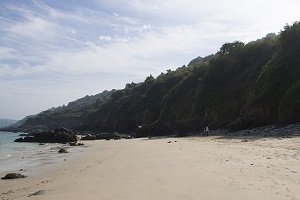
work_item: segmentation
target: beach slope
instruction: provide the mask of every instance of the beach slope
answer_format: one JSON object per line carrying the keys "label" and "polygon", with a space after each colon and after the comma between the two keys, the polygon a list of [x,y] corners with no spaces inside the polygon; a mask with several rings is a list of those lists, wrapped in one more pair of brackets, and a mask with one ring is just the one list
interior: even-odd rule
{"label": "beach slope", "polygon": [[85,199],[117,200],[152,199],[176,200],[189,199],[204,199],[217,200],[224,199],[233,200],[268,199],[272,200],[281,199],[300,199],[300,138],[248,138],[193,137],[187,138],[136,139],[111,141],[94,141],[86,143],[89,147],[77,157],[68,159],[64,162],[59,163],[54,167],[45,169],[42,173],[22,179],[5,181],[0,179],[0,200],[19,199],[37,199],[41,200],[64,199],[80,200]]}

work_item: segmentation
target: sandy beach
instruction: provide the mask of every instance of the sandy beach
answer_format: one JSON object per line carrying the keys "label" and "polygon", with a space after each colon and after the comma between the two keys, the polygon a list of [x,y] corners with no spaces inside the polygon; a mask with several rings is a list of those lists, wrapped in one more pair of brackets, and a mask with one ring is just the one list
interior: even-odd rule
{"label": "sandy beach", "polygon": [[[54,199],[91,200],[95,199],[108,200],[162,199],[167,200],[181,199],[226,200],[242,200],[263,199],[278,200],[286,199],[293,200],[300,199],[300,138],[254,138],[191,137],[187,138],[163,138],[99,141],[84,142],[89,146],[78,156],[74,157],[66,155],[66,160],[44,169],[41,173],[23,179],[13,180],[0,180],[0,200],[32,199],[47,200]],[[29,195],[41,190],[38,195]]]}

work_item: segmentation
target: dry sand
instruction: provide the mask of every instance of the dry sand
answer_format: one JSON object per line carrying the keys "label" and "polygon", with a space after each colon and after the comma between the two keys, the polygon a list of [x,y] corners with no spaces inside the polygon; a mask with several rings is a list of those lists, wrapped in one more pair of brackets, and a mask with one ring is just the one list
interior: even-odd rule
{"label": "dry sand", "polygon": [[[98,141],[88,142],[89,147],[76,158],[59,163],[54,167],[46,169],[38,175],[18,180],[0,181],[0,200],[19,199],[59,200],[63,199],[74,200],[97,200],[145,200],[149,199],[178,200],[188,199],[207,200],[221,200],[225,199],[232,200],[264,199],[277,200],[287,199],[292,200],[300,199],[300,138],[259,138],[244,138],[236,139],[212,137],[202,138],[202,137],[187,138],[139,139],[112,141]],[[45,190],[41,195],[27,196],[40,190]]]}

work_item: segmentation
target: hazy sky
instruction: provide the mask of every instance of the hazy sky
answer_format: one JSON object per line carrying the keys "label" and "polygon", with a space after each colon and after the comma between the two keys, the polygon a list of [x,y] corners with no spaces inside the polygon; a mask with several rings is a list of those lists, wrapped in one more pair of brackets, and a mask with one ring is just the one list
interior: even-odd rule
{"label": "hazy sky", "polygon": [[223,43],[238,40],[246,42],[260,38],[271,32],[278,33],[285,24],[299,20],[300,6],[300,0],[225,0],[101,0],[97,1],[69,0],[27,0],[0,0],[0,118],[12,118],[19,119],[27,115],[34,114],[54,106],[58,106],[84,96],[98,93],[106,89],[123,88],[126,83],[143,81],[148,74],[156,75],[169,69],[174,69],[187,63],[195,57],[208,55],[217,51]]}

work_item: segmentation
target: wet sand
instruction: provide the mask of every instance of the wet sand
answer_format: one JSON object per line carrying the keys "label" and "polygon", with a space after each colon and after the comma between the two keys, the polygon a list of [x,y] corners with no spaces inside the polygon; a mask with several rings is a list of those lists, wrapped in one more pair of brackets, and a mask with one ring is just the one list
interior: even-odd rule
{"label": "wet sand", "polygon": [[[0,181],[0,200],[17,199],[37,199],[41,200],[60,199],[118,200],[149,199],[176,199],[233,200],[268,199],[272,200],[281,199],[295,200],[300,198],[300,138],[260,138],[248,137],[238,138],[206,137],[191,137],[189,138],[162,138],[101,141],[85,142],[89,147],[75,157],[69,156],[65,162],[61,162],[34,175],[24,179]],[[38,195],[27,196],[41,190]]]}

